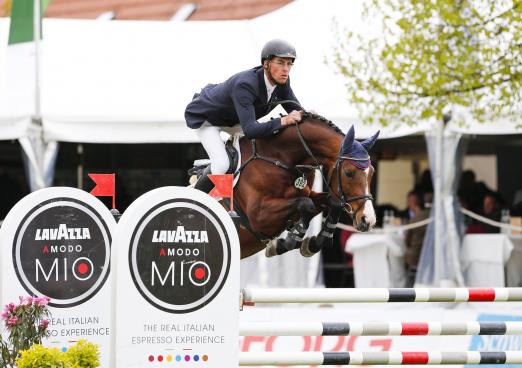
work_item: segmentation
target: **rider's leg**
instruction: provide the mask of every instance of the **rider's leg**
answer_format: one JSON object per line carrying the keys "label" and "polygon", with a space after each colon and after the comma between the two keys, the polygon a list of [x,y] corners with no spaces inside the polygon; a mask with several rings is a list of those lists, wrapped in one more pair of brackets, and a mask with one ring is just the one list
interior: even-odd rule
{"label": "rider's leg", "polygon": [[220,135],[220,131],[219,127],[213,126],[206,122],[197,130],[198,136],[209,157],[211,162],[210,166],[206,168],[201,176],[195,185],[195,188],[208,193],[214,187],[208,176],[208,174],[224,174],[227,172],[229,165],[229,161],[225,146]]}

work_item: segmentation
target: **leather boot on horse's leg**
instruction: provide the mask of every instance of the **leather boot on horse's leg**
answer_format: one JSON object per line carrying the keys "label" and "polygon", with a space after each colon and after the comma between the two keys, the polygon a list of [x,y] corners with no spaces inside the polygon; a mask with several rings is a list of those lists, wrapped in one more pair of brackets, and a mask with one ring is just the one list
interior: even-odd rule
{"label": "leather boot on horse's leg", "polygon": [[195,185],[194,188],[204,192],[208,194],[212,189],[213,189],[214,185],[208,176],[210,173],[211,175],[211,168],[209,164],[203,171],[201,175]]}
{"label": "leather boot on horse's leg", "polygon": [[328,215],[324,221],[321,231],[318,236],[314,236],[307,240],[301,245],[300,250],[301,254],[305,257],[310,257],[317,253],[325,247],[330,247],[333,242],[333,235],[340,216],[342,211],[342,205],[336,200],[330,200]]}
{"label": "leather boot on horse's leg", "polygon": [[[294,225],[292,229],[288,231],[287,237],[283,239],[281,238],[277,239],[276,244],[274,248],[275,254],[270,255],[280,255],[300,247],[308,227],[304,225],[303,219],[300,219],[298,223]],[[267,251],[267,256],[269,256],[268,253]]]}
{"label": "leather boot on horse's leg", "polygon": [[295,203],[300,216],[299,220],[288,232],[286,239],[277,239],[275,246],[273,243],[266,247],[266,256],[269,257],[283,254],[289,251],[301,247],[301,244],[308,229],[310,221],[314,216],[315,206],[312,200],[307,197],[302,197]]}

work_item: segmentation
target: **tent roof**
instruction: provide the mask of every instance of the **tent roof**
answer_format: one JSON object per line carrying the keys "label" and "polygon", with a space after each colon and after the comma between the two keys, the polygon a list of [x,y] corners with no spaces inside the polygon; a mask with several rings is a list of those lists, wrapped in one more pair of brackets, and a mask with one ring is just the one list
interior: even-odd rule
{"label": "tent roof", "polygon": [[[41,58],[41,102],[45,138],[61,141],[110,143],[198,142],[194,131],[185,127],[184,109],[194,93],[208,83],[219,83],[234,73],[258,65],[259,51],[266,40],[273,38],[285,38],[296,45],[298,58],[291,74],[293,89],[305,108],[314,110],[330,119],[345,131],[354,123],[358,137],[369,137],[377,128],[361,124],[355,108],[348,103],[345,82],[324,61],[336,42],[332,29],[332,18],[336,14],[339,23],[362,28],[358,12],[360,1],[333,0],[328,2],[309,0],[299,0],[268,14],[251,20],[233,21],[193,21],[183,22],[79,20],[45,19]],[[31,44],[15,46],[20,49],[7,52],[8,19],[0,19],[0,71],[7,69],[7,73],[0,73],[0,138],[7,139],[23,136],[33,111],[33,83],[32,48]],[[407,126],[382,128],[381,136],[385,138],[406,135],[425,131],[430,124],[426,123],[412,127]]]}
{"label": "tent roof", "polygon": [[[106,12],[114,12],[115,19],[120,20],[124,19],[169,20],[182,6],[187,4],[187,0],[137,0],[132,1],[124,0],[53,0],[46,9],[46,16],[52,18],[71,18],[94,19]],[[198,0],[196,9],[190,16],[189,20],[212,20],[249,19],[273,10],[293,0],[228,0],[225,7],[222,1],[208,0]],[[0,6],[0,16],[2,16],[2,10]]]}

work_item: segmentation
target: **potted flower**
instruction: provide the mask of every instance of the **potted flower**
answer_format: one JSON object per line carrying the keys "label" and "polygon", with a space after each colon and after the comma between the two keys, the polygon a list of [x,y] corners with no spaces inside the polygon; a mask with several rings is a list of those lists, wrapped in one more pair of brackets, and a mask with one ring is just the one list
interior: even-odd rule
{"label": "potted flower", "polygon": [[0,364],[3,367],[14,367],[21,351],[28,349],[35,344],[41,344],[43,338],[48,336],[48,328],[50,313],[47,306],[50,299],[47,297],[36,297],[29,296],[25,297],[20,297],[18,304],[11,303],[5,306],[1,316],[7,331],[7,342],[0,334],[0,351],[1,349]]}

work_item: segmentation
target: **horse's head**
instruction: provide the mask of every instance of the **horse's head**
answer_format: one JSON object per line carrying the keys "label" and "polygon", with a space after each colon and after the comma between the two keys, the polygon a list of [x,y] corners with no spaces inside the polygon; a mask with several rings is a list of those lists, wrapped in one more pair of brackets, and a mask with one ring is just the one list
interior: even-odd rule
{"label": "horse's head", "polygon": [[379,132],[370,138],[361,142],[356,141],[354,127],[352,126],[342,142],[336,165],[332,174],[331,186],[339,198],[344,208],[352,218],[355,226],[359,231],[368,231],[375,225],[376,217],[372,202],[372,197],[369,190],[374,170],[370,160],[369,152],[378,137]]}

